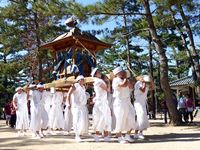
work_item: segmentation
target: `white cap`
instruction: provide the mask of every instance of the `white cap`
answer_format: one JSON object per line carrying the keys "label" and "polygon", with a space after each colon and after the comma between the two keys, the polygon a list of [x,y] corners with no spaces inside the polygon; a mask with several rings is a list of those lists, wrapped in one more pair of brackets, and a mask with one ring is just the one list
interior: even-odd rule
{"label": "white cap", "polygon": [[118,67],[113,70],[113,74],[115,75],[122,71],[123,71],[122,67]]}
{"label": "white cap", "polygon": [[93,78],[95,74],[98,69],[99,68],[94,68],[91,73],[91,75]]}
{"label": "white cap", "polygon": [[23,87],[17,87],[15,90],[16,92],[23,89],[21,88]]}
{"label": "white cap", "polygon": [[85,78],[84,77],[83,75],[79,75],[76,79],[76,81],[78,81]]}
{"label": "white cap", "polygon": [[38,83],[37,88],[44,88],[44,85],[43,84],[39,84]]}

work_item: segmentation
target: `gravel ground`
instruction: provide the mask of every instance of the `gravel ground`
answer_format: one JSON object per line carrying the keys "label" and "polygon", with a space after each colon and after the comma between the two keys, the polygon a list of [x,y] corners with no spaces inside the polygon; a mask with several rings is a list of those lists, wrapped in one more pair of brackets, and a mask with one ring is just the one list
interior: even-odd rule
{"label": "gravel ground", "polygon": [[121,144],[117,143],[117,140],[113,134],[111,138],[111,142],[104,142],[102,138],[98,143],[94,142],[92,135],[93,134],[91,130],[89,131],[89,135],[83,137],[83,142],[77,144],[74,139],[74,134],[73,132],[68,135],[48,135],[41,139],[34,139],[29,131],[25,137],[18,137],[16,131],[16,130],[10,128],[5,125],[5,120],[0,120],[0,149],[19,150],[57,150],[100,150],[106,150],[104,149],[113,150],[134,150],[132,149],[139,150],[172,150],[176,149],[181,150],[200,150],[200,113],[194,118],[194,123],[182,126],[175,127],[163,124],[164,121],[160,119],[154,120],[150,120],[151,126],[148,130],[144,132],[146,138],[143,140],[137,140],[132,143],[125,144]]}

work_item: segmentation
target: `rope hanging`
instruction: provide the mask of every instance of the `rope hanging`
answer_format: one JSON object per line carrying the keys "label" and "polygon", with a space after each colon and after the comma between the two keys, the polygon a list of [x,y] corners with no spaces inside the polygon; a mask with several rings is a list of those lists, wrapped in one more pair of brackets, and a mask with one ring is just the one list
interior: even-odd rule
{"label": "rope hanging", "polygon": [[77,40],[77,38],[73,36],[73,40],[74,38],[76,43],[77,41],[84,49],[85,50],[95,59],[96,62],[96,57],[83,45],[79,40],[78,38]]}

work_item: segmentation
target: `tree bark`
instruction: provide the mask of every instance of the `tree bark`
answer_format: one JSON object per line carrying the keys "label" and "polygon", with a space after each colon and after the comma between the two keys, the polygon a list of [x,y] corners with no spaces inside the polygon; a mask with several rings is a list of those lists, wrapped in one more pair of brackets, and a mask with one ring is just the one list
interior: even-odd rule
{"label": "tree bark", "polygon": [[148,23],[149,29],[151,36],[156,48],[157,53],[158,51],[160,62],[160,69],[161,75],[160,79],[161,83],[161,86],[163,90],[168,109],[172,118],[170,119],[172,119],[171,123],[174,125],[180,125],[182,122],[181,118],[178,112],[175,104],[173,99],[172,92],[170,88],[168,77],[168,61],[165,52],[165,48],[164,50],[162,42],[161,40],[157,33],[152,16],[150,9],[149,0],[142,0],[143,5],[145,10],[147,23]]}
{"label": "tree bark", "polygon": [[[154,80],[153,77],[154,76],[153,73],[153,64],[152,60],[153,62],[152,48],[151,49],[152,39],[150,34],[149,37],[149,64],[150,76],[153,78],[151,79]],[[152,90],[150,90],[151,99],[152,111],[153,111],[152,114],[153,112],[152,117],[154,119],[156,119],[156,104],[155,95],[155,91],[153,88]],[[153,81],[151,81],[153,82],[155,81]]]}
{"label": "tree bark", "polygon": [[[124,22],[125,34],[126,34],[125,39],[126,43],[127,57],[127,61],[128,69],[131,69],[132,65],[131,67],[130,53],[130,48],[129,43],[130,45],[129,36],[127,33],[128,33],[127,28],[127,20],[126,15],[124,15],[123,18]],[[124,9],[123,12],[125,14]]]}
{"label": "tree bark", "polygon": [[[3,85],[6,90],[8,86],[8,77],[6,73],[5,72],[3,79]],[[7,63],[6,55],[3,55],[3,60],[4,64],[8,64]]]}
{"label": "tree bark", "polygon": [[195,69],[195,65],[191,54],[190,50],[187,45],[186,38],[185,40],[184,34],[178,24],[176,20],[175,15],[172,9],[170,7],[170,11],[172,19],[172,20],[177,30],[180,34],[184,48],[186,49],[188,58],[189,58],[190,63],[192,67],[192,70],[194,78],[198,77],[197,76]]}
{"label": "tree bark", "polygon": [[36,37],[37,47],[37,51],[38,65],[38,80],[41,81],[42,81],[42,63],[41,52],[39,50],[41,43],[39,35],[39,29],[38,16],[36,12],[34,12],[34,21],[35,25]]}
{"label": "tree bark", "polygon": [[195,70],[197,77],[196,76],[195,80],[198,86],[200,83],[200,69],[199,56],[197,51],[196,50],[194,42],[193,34],[190,26],[188,22],[188,20],[185,14],[181,4],[179,3],[177,6],[180,13],[181,17],[186,29],[186,31],[188,35],[189,40],[191,49],[192,51],[192,56],[194,60]]}

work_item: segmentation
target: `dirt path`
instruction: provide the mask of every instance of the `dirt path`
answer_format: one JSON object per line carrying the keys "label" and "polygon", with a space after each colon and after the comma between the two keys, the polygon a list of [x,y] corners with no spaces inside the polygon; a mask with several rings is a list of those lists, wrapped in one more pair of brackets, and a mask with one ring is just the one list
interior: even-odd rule
{"label": "dirt path", "polygon": [[106,150],[104,149],[113,150],[175,150],[173,149],[182,150],[200,150],[200,117],[196,117],[194,121],[195,123],[187,126],[175,127],[167,126],[163,124],[163,120],[151,120],[151,127],[145,132],[146,138],[145,140],[139,140],[129,144],[121,144],[117,143],[116,138],[112,137],[110,143],[103,142],[103,138],[100,143],[95,143],[91,135],[85,136],[84,138],[84,142],[80,143],[75,143],[73,133],[70,135],[49,135],[42,139],[33,139],[29,131],[26,137],[18,137],[15,130],[5,126],[5,121],[3,120],[0,121],[0,149],[21,150],[21,149],[32,150],[91,150]]}

